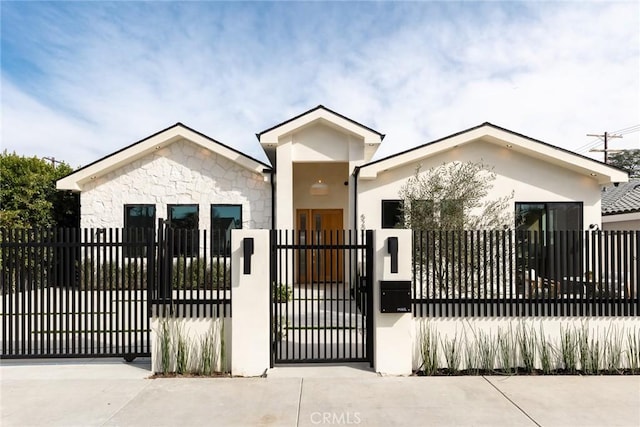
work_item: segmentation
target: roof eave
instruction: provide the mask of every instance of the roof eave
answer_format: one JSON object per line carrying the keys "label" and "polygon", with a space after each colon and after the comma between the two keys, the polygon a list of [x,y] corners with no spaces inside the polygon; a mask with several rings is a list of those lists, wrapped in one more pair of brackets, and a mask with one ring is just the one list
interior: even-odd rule
{"label": "roof eave", "polygon": [[244,154],[180,123],[176,124],[100,159],[82,168],[59,180],[56,184],[56,188],[63,190],[82,191],[83,185],[95,178],[102,176],[127,164],[182,139],[190,141],[204,148],[221,155],[247,169],[260,173],[266,168],[271,168],[271,166]]}

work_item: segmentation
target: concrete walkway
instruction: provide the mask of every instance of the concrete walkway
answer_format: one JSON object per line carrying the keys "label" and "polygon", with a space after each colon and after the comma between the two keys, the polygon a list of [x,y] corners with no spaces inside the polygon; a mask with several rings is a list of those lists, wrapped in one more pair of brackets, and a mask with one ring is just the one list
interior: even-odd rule
{"label": "concrete walkway", "polygon": [[267,378],[207,378],[149,379],[149,360],[140,360],[127,364],[120,360],[75,360],[66,361],[2,361],[0,365],[0,426],[309,426],[326,425],[407,426],[640,426],[640,377],[624,376],[581,377],[573,376],[533,377],[520,376],[512,377],[380,377],[363,365],[339,366],[281,367],[269,371]]}

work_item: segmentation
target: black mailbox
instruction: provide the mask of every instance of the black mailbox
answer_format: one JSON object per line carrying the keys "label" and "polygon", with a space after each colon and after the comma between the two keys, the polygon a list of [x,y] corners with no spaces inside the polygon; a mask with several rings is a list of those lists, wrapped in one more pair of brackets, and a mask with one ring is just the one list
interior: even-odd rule
{"label": "black mailbox", "polygon": [[411,281],[380,281],[380,309],[381,313],[411,313]]}

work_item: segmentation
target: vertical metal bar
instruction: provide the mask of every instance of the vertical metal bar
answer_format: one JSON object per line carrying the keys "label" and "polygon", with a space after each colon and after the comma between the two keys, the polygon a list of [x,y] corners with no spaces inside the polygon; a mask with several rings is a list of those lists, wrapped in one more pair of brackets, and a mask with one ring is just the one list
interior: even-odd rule
{"label": "vertical metal bar", "polygon": [[[275,363],[275,331],[277,331],[277,324],[275,324],[274,315],[274,283],[276,279],[275,276],[274,260],[275,254],[275,230],[271,229],[269,232],[269,323],[270,328],[269,331],[269,344],[270,364],[270,368],[273,368]],[[213,268],[213,264],[211,261],[212,267],[212,271],[216,271]],[[212,243],[211,248],[212,252],[214,247]],[[213,231],[210,235],[214,235]],[[210,257],[212,257],[211,253]]]}
{"label": "vertical metal bar", "polygon": [[[100,314],[99,310],[100,304],[100,300],[101,284],[103,280],[101,276],[102,271],[101,264],[101,254],[99,242],[100,237],[96,235],[95,256],[96,254],[95,265],[96,276],[94,286],[92,289],[92,326],[91,331],[92,355],[98,354],[100,347],[99,342],[96,342],[96,333],[99,333],[100,325]],[[97,348],[93,347],[97,345]]]}
{"label": "vertical metal bar", "polygon": [[2,335],[5,339],[1,340],[2,354],[7,355],[7,338],[8,337],[7,328],[9,318],[14,314],[7,309],[7,297],[13,285],[13,281],[11,272],[13,262],[8,260],[12,260],[11,239],[7,229],[0,228],[0,242],[1,246],[0,255],[2,259],[1,269],[2,307],[2,312],[5,317],[2,322]]}
{"label": "vertical metal bar", "polygon": [[31,304],[32,293],[33,271],[36,267],[32,255],[36,242],[33,236],[34,230],[30,228],[27,232],[29,243],[27,247],[25,256],[27,268],[26,269],[26,278],[22,295],[22,307],[23,305],[22,315],[24,319],[22,323],[23,335],[22,354],[27,355],[31,355],[31,319],[32,315]]}
{"label": "vertical metal bar", "polygon": [[78,321],[78,310],[77,306],[78,290],[78,278],[79,246],[78,242],[79,236],[78,229],[73,228],[70,230],[72,244],[70,252],[70,281],[68,291],[70,294],[71,305],[69,310],[71,319],[71,350],[74,355],[78,355],[77,343],[79,326]]}
{"label": "vertical metal bar", "polygon": [[464,264],[466,264],[462,256],[462,248],[461,237],[464,230],[456,230],[454,234],[455,234],[457,254],[457,263],[456,261],[458,271],[457,278],[457,288],[458,308],[456,316],[458,317],[462,316],[463,307],[462,286],[462,279]]}
{"label": "vertical metal bar", "polygon": [[65,228],[61,230],[63,235],[63,244],[60,250],[62,258],[62,270],[60,287],[59,287],[61,295],[60,296],[61,324],[62,330],[60,334],[61,339],[64,338],[64,343],[61,343],[60,350],[65,352],[68,355],[70,351],[70,337],[69,332],[70,328],[69,321],[70,312],[69,295],[69,283],[71,272],[69,267],[70,259],[70,253],[69,249],[70,243],[69,228]]}
{"label": "vertical metal bar", "polygon": [[104,333],[105,341],[108,339],[108,346],[105,344],[106,353],[113,354],[113,349],[112,345],[113,341],[113,324],[112,301],[112,297],[113,289],[115,284],[114,275],[116,272],[117,265],[114,265],[113,254],[113,228],[108,228],[108,241],[105,245],[105,256],[108,257],[108,285],[106,288],[103,302],[104,304],[105,326],[108,327],[108,334]]}
{"label": "vertical metal bar", "polygon": [[[489,312],[491,317],[495,316],[494,307],[495,309],[494,296],[494,288],[495,284],[494,279],[496,278],[494,274],[496,268],[496,264],[497,260],[494,260],[494,235],[493,230],[488,231],[489,242],[488,240],[489,254],[489,299],[490,303],[489,308]],[[497,250],[495,254],[497,256]]]}
{"label": "vertical metal bar", "polygon": [[479,286],[478,274],[474,274],[477,270],[479,274],[480,259],[477,254],[478,252],[475,247],[476,239],[475,239],[477,231],[469,231],[470,241],[470,258],[472,265],[477,258],[476,267],[472,267],[471,276],[471,282],[470,286],[471,294],[471,299],[468,301],[471,305],[471,316],[476,316],[479,312],[477,305],[478,292]]}
{"label": "vertical metal bar", "polygon": [[[347,311],[347,306],[348,296],[344,287],[342,289],[342,357],[347,358],[347,317],[346,319]],[[349,317],[349,329],[351,326],[351,317]],[[357,298],[360,298],[360,292],[357,293]],[[338,331],[338,336],[340,335],[340,331]],[[351,350],[348,351],[351,352]]]}
{"label": "vertical metal bar", "polygon": [[470,262],[469,253],[469,236],[470,234],[468,230],[463,230],[462,232],[464,240],[464,303],[464,313],[460,313],[465,317],[469,316],[469,266]]}
{"label": "vertical metal bar", "polygon": [[599,282],[602,275],[602,269],[600,263],[601,258],[600,255],[600,243],[602,243],[599,231],[593,231],[591,234],[591,259],[593,267],[593,277],[591,301],[591,316],[598,316],[598,307],[597,303]]}
{"label": "vertical metal bar", "polygon": [[593,266],[591,262],[592,256],[590,248],[591,248],[591,232],[584,230],[583,257],[585,267],[583,275],[584,284],[580,286],[581,292],[581,316],[587,316],[589,312],[589,307],[588,305],[591,283],[594,277]]}
{"label": "vertical metal bar", "polygon": [[603,266],[604,272],[604,287],[601,286],[601,296],[605,296],[601,300],[601,315],[609,316],[610,312],[609,308],[610,298],[609,291],[611,279],[610,274],[610,268],[611,264],[610,259],[610,247],[611,231],[604,231],[604,259],[605,265]]}
{"label": "vertical metal bar", "polygon": [[[367,346],[366,353],[370,362],[370,366],[373,367],[375,362],[373,350],[374,345],[373,338],[373,292],[373,284],[371,279],[367,279],[367,316],[366,321],[367,323],[366,328],[367,334],[366,344]],[[366,239],[366,256],[365,254],[367,272],[366,276],[369,278],[373,278],[374,264],[373,230],[367,230]]]}
{"label": "vertical metal bar", "polygon": [[[289,235],[289,230],[285,230],[284,241],[285,250],[281,253],[281,264],[282,262],[282,254],[284,259],[284,275],[281,274],[281,281],[279,282],[279,286],[284,286],[287,290],[289,287],[289,276],[290,267],[293,263],[292,261],[290,265],[290,254],[295,259],[295,250],[289,250],[290,242],[289,237],[291,237],[291,245],[295,244],[295,231],[291,229],[291,235]],[[284,322],[282,322],[282,306],[281,303],[276,304],[276,317],[281,324],[279,326],[280,330],[284,330],[288,328],[289,322],[288,304],[285,304]],[[283,353],[282,348],[284,344],[284,359],[289,360],[293,358],[293,354],[289,355],[289,348],[288,341],[286,338],[286,334],[283,332],[280,340],[279,341],[279,352],[282,358]],[[285,290],[285,296],[288,294]],[[281,266],[281,272],[283,271]]]}
{"label": "vertical metal bar", "polygon": [[616,302],[612,309],[615,310],[614,316],[622,316],[622,284],[623,276],[621,268],[623,264],[622,253],[622,238],[621,231],[617,230],[616,232],[616,237],[614,251],[614,261],[616,265],[616,275],[615,279],[612,283],[611,287],[613,288],[615,285],[614,295]]}
{"label": "vertical metal bar", "polygon": [[[515,230],[508,230],[508,248],[509,270],[508,278],[509,282],[508,284],[509,288],[508,297],[511,302],[507,304],[509,308],[507,316],[512,316],[515,314],[513,309],[514,289],[514,249],[517,255],[517,248],[514,247],[514,236]],[[517,235],[515,240],[517,242]],[[517,266],[517,260],[516,263]]]}
{"label": "vertical metal bar", "polygon": [[[34,266],[31,285],[31,294],[29,300],[29,305],[28,309],[30,317],[29,338],[29,346],[28,350],[30,355],[37,355],[39,350],[38,341],[38,322],[39,318],[38,309],[38,298],[40,291],[40,285],[42,281],[42,272],[45,263],[43,258],[39,255],[42,247],[42,238],[40,234],[40,229],[32,229],[34,244],[32,250],[32,257],[31,262]],[[3,286],[2,296],[4,301],[5,294]],[[2,313],[6,315],[3,309]],[[4,274],[4,270],[1,274]]]}
{"label": "vertical metal bar", "polygon": [[48,248],[50,264],[50,279],[46,291],[46,327],[43,332],[46,338],[46,355],[52,355],[51,342],[52,319],[53,311],[51,307],[52,299],[51,291],[54,287],[56,282],[56,271],[55,267],[56,259],[55,253],[56,247],[56,236],[55,229],[49,229],[49,248]]}
{"label": "vertical metal bar", "polygon": [[[550,277],[550,264],[549,260],[550,254],[548,243],[550,240],[551,232],[547,231],[538,232],[533,230],[533,251],[534,257],[533,264],[535,267],[535,299],[536,309],[535,316],[543,315],[550,316],[552,312],[551,307],[551,296],[547,285],[547,293],[544,292],[544,279]],[[544,313],[540,315],[540,307]],[[541,299],[539,293],[542,289]],[[531,254],[531,245],[529,252]]]}
{"label": "vertical metal bar", "polygon": [[635,316],[639,314],[637,310],[640,305],[637,300],[638,296],[638,287],[639,283],[638,276],[640,272],[640,252],[638,251],[640,243],[638,240],[638,236],[640,232],[629,231],[630,238],[629,269],[630,274],[628,280],[628,285],[629,291],[628,300],[630,307],[630,316]]}

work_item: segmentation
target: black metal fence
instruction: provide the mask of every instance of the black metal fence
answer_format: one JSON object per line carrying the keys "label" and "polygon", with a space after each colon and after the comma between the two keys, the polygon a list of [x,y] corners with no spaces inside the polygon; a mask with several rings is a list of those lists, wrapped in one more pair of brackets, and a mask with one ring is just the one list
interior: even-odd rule
{"label": "black metal fence", "polygon": [[[229,316],[231,292],[230,279],[230,260],[224,243],[216,242],[205,231],[172,229],[163,226],[158,229],[112,229],[0,230],[0,240],[1,336],[2,358],[43,357],[70,357],[123,356],[127,358],[150,355],[150,317],[153,311],[179,316]],[[194,240],[198,242],[197,251],[182,251],[180,244]]]}
{"label": "black metal fence", "polygon": [[371,282],[364,279],[373,275],[372,232],[339,230],[325,231],[288,231],[276,230],[271,233],[271,264],[272,363],[339,362],[372,361],[372,316],[368,315],[372,310]]}
{"label": "black metal fence", "polygon": [[539,233],[526,230],[495,231],[413,231],[414,252],[413,259],[413,311],[415,316],[442,316],[446,317],[477,316],[634,316],[640,314],[640,296],[638,284],[640,269],[640,231],[558,231]]}

